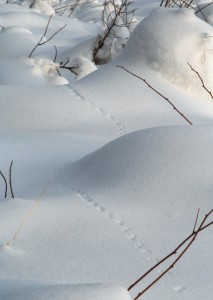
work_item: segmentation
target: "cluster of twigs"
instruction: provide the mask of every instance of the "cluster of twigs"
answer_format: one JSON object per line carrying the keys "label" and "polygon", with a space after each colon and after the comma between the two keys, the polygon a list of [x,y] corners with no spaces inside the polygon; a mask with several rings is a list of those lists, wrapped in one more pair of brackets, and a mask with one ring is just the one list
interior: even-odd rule
{"label": "cluster of twigs", "polygon": [[[79,66],[78,64],[74,65],[73,66],[70,62],[70,60],[68,57],[67,59],[60,63],[59,66],[60,69],[65,69],[76,75],[78,75],[78,73],[74,70],[76,70],[80,67]],[[59,74],[60,76],[60,71]]]}
{"label": "cluster of twigs", "polygon": [[160,6],[169,7],[173,7],[177,6],[180,7],[184,7],[188,8],[192,7],[192,5],[194,1],[195,0],[162,0],[160,4]]}
{"label": "cluster of twigs", "polygon": [[176,112],[185,120],[188,124],[193,125],[191,121],[174,105],[171,100],[167,99],[169,98],[163,95],[163,94],[158,91],[146,81],[146,80],[130,71],[124,67],[122,66],[117,65],[117,67],[118,67],[124,70],[128,73],[137,78],[141,80],[152,90],[160,96],[169,103]]}
{"label": "cluster of twigs", "polygon": [[198,3],[194,3],[193,4],[194,0],[162,0],[160,4],[160,6],[167,7],[172,7],[170,8],[177,7],[182,8],[182,7],[194,9],[196,14],[200,13],[203,17],[203,18],[208,24],[208,21],[203,11],[204,9],[213,4],[212,0],[208,3],[204,5],[203,4],[201,8]]}
{"label": "cluster of twigs", "polygon": [[136,296],[133,300],[137,300],[139,298],[154,285],[174,267],[187,251],[195,241],[199,233],[206,229],[212,225],[213,225],[213,221],[210,221],[210,222],[206,224],[207,219],[213,214],[213,209],[211,209],[204,217],[201,222],[199,226],[197,228],[197,224],[200,210],[198,210],[198,211],[193,229],[191,234],[190,234],[172,251],[152,267],[146,272],[138,279],[132,284],[129,286],[128,291],[132,290],[135,286],[138,286],[138,284],[158,267],[170,258],[176,255],[178,255],[177,256],[171,264],[156,278]]}
{"label": "cluster of twigs", "polygon": [[70,3],[72,4],[65,5],[57,4],[56,8],[55,6],[54,9],[55,11],[59,13],[60,16],[64,15],[67,10],[69,12],[68,17],[69,18],[70,18],[76,9],[76,8],[85,6],[86,5],[90,4],[95,2],[95,0],[81,1],[83,0],[75,0]]}
{"label": "cluster of twigs", "polygon": [[[103,3],[104,8],[102,12],[102,22],[104,26],[106,29],[103,34],[98,36],[93,52],[93,61],[97,64],[105,63],[98,58],[98,52],[104,47],[107,40],[111,40],[111,45],[108,47],[109,51],[108,56],[109,58],[111,49],[114,39],[118,39],[119,37],[117,34],[118,30],[116,30],[120,27],[125,27],[129,29],[130,31],[130,25],[134,23],[133,20],[134,14],[136,9],[131,10],[130,8],[129,10],[130,0],[122,0],[120,5],[117,5],[115,0],[105,0],[104,5]],[[118,19],[122,20],[122,23],[118,22]]]}
{"label": "cluster of twigs", "polygon": [[[14,198],[14,196],[12,184],[12,171],[13,161],[11,161],[9,171],[9,186],[12,198]],[[7,180],[3,173],[0,170],[0,174],[3,180],[5,185],[5,189],[4,198],[7,198],[8,190],[8,185]]]}

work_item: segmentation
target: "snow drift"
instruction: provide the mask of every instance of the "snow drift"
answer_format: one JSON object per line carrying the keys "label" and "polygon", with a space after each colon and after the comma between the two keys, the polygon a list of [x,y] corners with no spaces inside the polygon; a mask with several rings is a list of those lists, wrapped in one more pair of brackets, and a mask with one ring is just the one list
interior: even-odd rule
{"label": "snow drift", "polygon": [[163,77],[175,84],[196,94],[201,94],[202,89],[202,85],[196,75],[190,69],[187,63],[189,63],[199,72],[207,86],[211,91],[213,88],[213,75],[212,45],[212,39],[213,31],[212,26],[201,20],[195,16],[193,10],[185,9],[172,10],[174,9],[157,8],[137,26],[130,38],[124,51],[124,57],[128,61],[127,56],[131,63],[145,61],[153,69],[161,73]]}

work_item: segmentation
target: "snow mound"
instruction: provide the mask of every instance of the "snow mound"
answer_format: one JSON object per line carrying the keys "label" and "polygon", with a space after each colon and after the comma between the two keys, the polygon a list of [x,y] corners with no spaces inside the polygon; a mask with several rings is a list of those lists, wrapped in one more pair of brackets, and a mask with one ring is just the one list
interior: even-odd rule
{"label": "snow mound", "polygon": [[26,55],[26,56],[29,54],[35,43],[32,37],[32,32],[29,30],[25,28],[21,27],[16,27],[12,26],[7,28],[6,28],[0,32],[0,58],[17,58]]}
{"label": "snow mound", "polygon": [[[135,228],[141,238],[147,238],[147,242],[151,244],[150,237],[145,229],[153,219],[158,218],[160,228],[153,228],[152,235],[152,240],[156,242],[160,237],[167,242],[171,239],[178,240],[173,236],[172,229],[176,230],[177,223],[181,222],[186,226],[178,231],[181,236],[185,235],[183,229],[190,225],[193,221],[188,224],[189,214],[194,215],[200,206],[204,211],[212,208],[212,199],[211,201],[213,169],[208,167],[213,164],[212,152],[213,148],[213,126],[185,127],[163,127],[148,129],[131,133],[115,140],[82,159],[68,166],[61,171],[60,176],[68,186],[84,191],[88,194],[97,202],[116,214],[120,219],[129,224],[130,228]],[[161,240],[159,244],[164,248]],[[165,229],[166,234],[162,233]],[[143,214],[143,220],[140,219]],[[170,227],[169,231],[166,226]]]}
{"label": "snow mound", "polygon": [[0,281],[0,286],[1,290],[0,294],[4,299],[17,300],[27,300],[31,299],[42,300],[56,300],[54,299],[60,300],[65,299],[80,300],[90,299],[97,300],[129,300],[131,299],[127,291],[123,288],[122,288],[107,284],[89,284],[69,285],[71,284],[63,285],[52,285],[47,286],[41,285],[41,286],[21,284],[18,285],[11,282],[3,282],[5,286],[3,288],[1,287],[2,283]]}
{"label": "snow mound", "polygon": [[[213,175],[212,169],[207,167],[213,163],[213,159],[211,152],[204,155],[206,149],[213,149],[213,127],[200,126],[190,127],[182,127],[161,127],[142,130],[130,133],[113,141],[91,154],[67,167],[63,177],[72,184],[82,185],[82,183],[88,187],[95,188],[100,190],[110,188],[121,189],[127,184],[132,187],[136,187],[146,183],[150,177],[151,186],[154,180],[156,185],[160,184],[163,175],[163,180],[167,180],[173,186],[180,185],[184,185],[187,178],[187,184],[192,185],[205,177],[206,181],[210,180]],[[129,190],[126,186],[125,190]]]}
{"label": "snow mound", "polygon": [[97,68],[93,62],[86,57],[81,56],[77,56],[79,57],[75,57],[72,61],[73,66],[74,64],[74,71],[77,75],[77,78],[78,80],[97,70]]}
{"label": "snow mound", "polygon": [[213,71],[212,49],[213,49],[212,40],[213,31],[212,27],[195,16],[192,10],[186,9],[180,9],[176,10],[165,8],[156,9],[136,27],[135,31],[131,35],[124,52],[124,58],[130,57],[130,62],[137,64],[139,61],[146,62],[151,68],[160,72],[164,78],[176,85],[190,91],[192,93],[200,95],[202,92],[202,85],[198,77],[190,68],[186,63],[190,63],[195,70],[199,72],[209,90],[213,90]]}

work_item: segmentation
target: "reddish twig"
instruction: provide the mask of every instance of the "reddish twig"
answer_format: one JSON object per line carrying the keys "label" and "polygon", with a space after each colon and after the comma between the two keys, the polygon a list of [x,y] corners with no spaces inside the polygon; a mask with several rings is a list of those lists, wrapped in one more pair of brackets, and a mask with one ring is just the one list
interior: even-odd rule
{"label": "reddish twig", "polygon": [[[175,249],[162,259],[152,267],[146,272],[138,279],[131,285],[129,286],[128,291],[129,291],[134,287],[140,282],[149,274],[165,261],[174,255],[177,254],[177,251],[191,238],[195,235],[196,232],[193,228],[193,232],[182,241]],[[210,222],[204,226],[199,230],[200,232],[204,230],[210,226],[213,225],[213,221]],[[195,224],[197,222],[196,220]],[[212,214],[212,211],[211,212]],[[195,226],[194,227],[195,229]]]}
{"label": "reddish twig", "polygon": [[179,115],[183,118],[191,125],[193,125],[191,121],[178,109],[177,108],[170,100],[154,88],[144,79],[137,75],[133,73],[124,67],[122,66],[117,65],[117,67],[122,68],[124,70],[128,73],[141,80],[151,89],[160,96],[168,102]]}
{"label": "reddish twig", "polygon": [[193,230],[193,233],[195,233],[196,228],[199,215],[200,211],[200,208],[199,208],[197,213],[195,222]]}
{"label": "reddish twig", "polygon": [[187,63],[193,72],[195,72],[199,78],[202,84],[202,86],[207,92],[211,97],[213,100],[213,95],[211,91],[209,91],[205,85],[203,80],[199,73],[194,69],[193,68],[189,63]]}
{"label": "reddish twig", "polygon": [[197,224],[198,214],[197,215],[194,227],[192,234],[188,236],[185,240],[178,245],[179,246],[154,266],[151,268],[133,284],[127,289],[130,290],[143,279],[158,266],[164,262],[166,260],[173,255],[177,254],[177,252],[191,237],[191,240],[183,250],[169,267],[146,287],[143,291],[138,294],[133,300],[137,300],[140,297],[155,284],[167,273],[171,270],[186,252],[193,243],[200,232],[208,227],[213,224],[213,220],[204,226],[204,224],[213,211],[213,208],[210,212],[206,214],[203,220],[197,230],[195,230],[196,224]]}

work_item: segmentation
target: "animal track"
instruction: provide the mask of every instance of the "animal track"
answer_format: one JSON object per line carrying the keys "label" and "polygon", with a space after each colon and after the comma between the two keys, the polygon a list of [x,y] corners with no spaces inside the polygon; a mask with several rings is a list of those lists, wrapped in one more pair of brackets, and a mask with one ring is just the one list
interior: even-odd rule
{"label": "animal track", "polygon": [[82,200],[88,204],[93,207],[98,211],[105,217],[109,219],[124,233],[128,240],[132,242],[135,248],[139,250],[142,253],[146,255],[147,260],[156,263],[158,262],[156,258],[153,257],[151,250],[147,249],[145,245],[140,240],[139,242],[138,236],[134,234],[132,228],[126,226],[125,222],[121,220],[116,219],[116,216],[98,203],[93,200],[89,195],[79,189],[69,187],[60,176],[58,173],[57,177],[66,188],[67,189],[73,192]]}
{"label": "animal track", "polygon": [[107,112],[102,108],[97,106],[93,103],[87,99],[82,96],[79,92],[70,85],[66,87],[79,99],[98,112],[105,118],[111,122],[116,128],[116,131],[117,129],[119,135],[123,135],[127,133],[127,132],[124,125],[121,121],[117,120],[115,116],[112,115]]}

